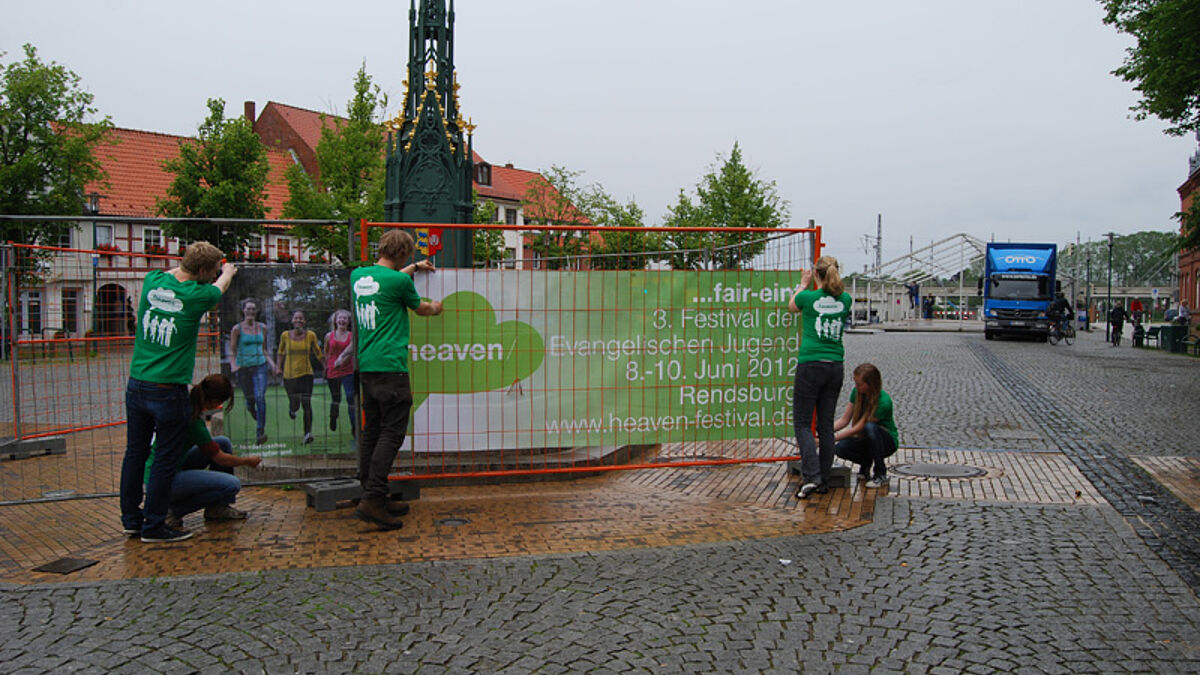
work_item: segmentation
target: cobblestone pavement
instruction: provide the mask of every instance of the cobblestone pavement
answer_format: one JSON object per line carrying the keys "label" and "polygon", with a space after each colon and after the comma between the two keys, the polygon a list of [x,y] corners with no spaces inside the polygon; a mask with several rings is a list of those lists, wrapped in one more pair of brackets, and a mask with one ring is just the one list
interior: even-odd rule
{"label": "cobblestone pavement", "polygon": [[0,586],[0,672],[748,672],[1200,672],[1200,604],[1180,556],[1194,546],[1195,531],[1168,532],[1162,526],[1190,527],[1193,520],[1129,458],[1140,454],[1195,456],[1200,450],[1190,441],[1200,398],[1200,359],[1107,346],[1093,333],[1071,346],[985,341],[981,335],[886,334],[848,337],[847,366],[870,359],[883,369],[885,387],[895,395],[904,446],[1060,452],[1073,462],[1109,503],[1046,504],[898,497],[877,499],[872,524],[839,533],[579,554],[104,582]]}

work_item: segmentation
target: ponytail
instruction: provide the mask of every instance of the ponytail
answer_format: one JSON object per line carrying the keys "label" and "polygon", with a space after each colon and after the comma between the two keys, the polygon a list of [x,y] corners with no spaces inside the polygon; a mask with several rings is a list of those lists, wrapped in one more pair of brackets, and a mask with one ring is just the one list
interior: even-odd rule
{"label": "ponytail", "polygon": [[830,295],[839,296],[845,291],[844,283],[841,278],[837,259],[832,256],[825,255],[820,257],[815,264],[815,273],[817,282],[820,288]]}
{"label": "ponytail", "polygon": [[189,393],[189,398],[193,411],[193,419],[198,419],[203,415],[206,403],[224,403],[227,410],[233,406],[234,388],[229,378],[222,374],[211,374],[202,379],[200,383],[192,387]]}

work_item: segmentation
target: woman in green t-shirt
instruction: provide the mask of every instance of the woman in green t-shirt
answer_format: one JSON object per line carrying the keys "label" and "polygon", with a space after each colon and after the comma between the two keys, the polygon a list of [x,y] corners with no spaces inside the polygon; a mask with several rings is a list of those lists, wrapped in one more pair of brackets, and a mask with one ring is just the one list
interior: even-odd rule
{"label": "woman in green t-shirt", "polygon": [[894,421],[894,404],[889,394],[883,390],[880,371],[872,363],[862,363],[852,372],[855,386],[843,414],[835,424],[836,452],[838,457],[860,465],[860,482],[871,488],[881,487],[888,482],[885,459],[896,452],[898,445],[898,431]]}
{"label": "woman in green t-shirt", "polygon": [[[852,304],[852,296],[845,292],[836,258],[822,255],[812,269],[803,270],[801,281],[789,306],[789,311],[801,313],[802,337],[797,361],[793,397],[793,417],[800,455],[804,483],[797,493],[797,499],[805,499],[813,492],[820,494],[828,492],[828,479],[835,455],[834,417],[844,375],[842,335]],[[815,409],[819,441],[819,456],[810,430]],[[809,288],[815,281],[815,289]]]}

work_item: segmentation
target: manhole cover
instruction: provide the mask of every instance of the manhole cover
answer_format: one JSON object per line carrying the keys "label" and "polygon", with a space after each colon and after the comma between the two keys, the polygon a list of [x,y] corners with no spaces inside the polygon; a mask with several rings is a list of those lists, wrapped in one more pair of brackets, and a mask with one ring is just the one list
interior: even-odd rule
{"label": "manhole cover", "polygon": [[910,476],[934,478],[970,478],[986,475],[986,470],[975,467],[952,464],[914,463],[897,466],[893,470],[897,473]]}
{"label": "manhole cover", "polygon": [[470,522],[468,519],[459,517],[442,518],[436,522],[437,525],[451,527],[456,527],[464,525]]}

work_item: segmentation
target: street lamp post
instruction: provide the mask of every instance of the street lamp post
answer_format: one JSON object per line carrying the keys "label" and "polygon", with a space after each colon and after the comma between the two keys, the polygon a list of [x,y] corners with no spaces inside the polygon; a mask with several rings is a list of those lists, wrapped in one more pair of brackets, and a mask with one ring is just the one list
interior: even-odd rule
{"label": "street lamp post", "polygon": [[1111,323],[1112,303],[1112,261],[1114,238],[1114,233],[1111,232],[1106,234],[1108,241],[1108,268],[1107,289],[1106,312],[1106,340],[1111,341],[1112,339],[1111,333],[1112,327]]}
{"label": "street lamp post", "polygon": [[[92,333],[95,337],[99,333],[98,312],[98,298],[97,279],[99,260],[99,253],[92,252],[92,275],[93,279],[92,306]],[[92,192],[87,195],[87,201],[84,206],[85,212],[93,218],[91,222],[92,233],[91,246],[94,252],[97,245],[97,224],[95,218],[99,213],[99,203],[101,195],[96,192]]]}
{"label": "street lamp post", "polygon": [[1086,263],[1087,273],[1085,293],[1085,328],[1090,334],[1091,328],[1090,324],[1091,318],[1091,261],[1092,253],[1090,245],[1086,252]]}

